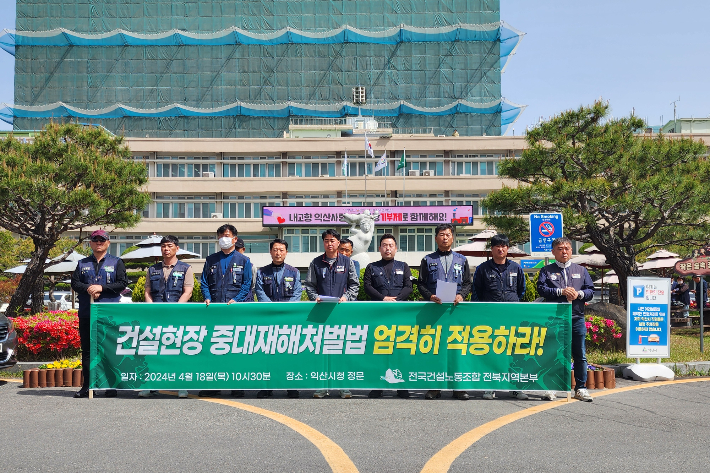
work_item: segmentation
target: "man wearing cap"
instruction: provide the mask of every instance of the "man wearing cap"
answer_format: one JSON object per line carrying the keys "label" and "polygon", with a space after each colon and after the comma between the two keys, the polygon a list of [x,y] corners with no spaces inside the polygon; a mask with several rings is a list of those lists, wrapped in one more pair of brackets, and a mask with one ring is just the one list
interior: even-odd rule
{"label": "man wearing cap", "polygon": [[[492,259],[488,260],[477,267],[474,273],[473,282],[472,301],[483,302],[520,302],[524,296],[526,283],[524,272],[518,263],[507,259],[508,252],[510,244],[507,236],[503,234],[497,234],[490,238],[491,255]],[[521,400],[528,399],[527,395],[521,391],[511,391],[511,396]],[[490,400],[496,396],[493,390],[484,391],[483,398]],[[555,396],[551,392],[545,396]]]}
{"label": "man wearing cap", "polygon": [[[396,240],[393,234],[385,233],[380,237],[379,250],[382,260],[367,264],[363,277],[364,292],[374,301],[381,301],[390,302],[407,300],[413,289],[411,278],[411,271],[407,263],[395,260],[397,249]],[[373,390],[368,394],[368,398],[381,398],[384,390]],[[409,390],[397,390],[397,396],[401,398],[409,398]]]}
{"label": "man wearing cap", "polygon": [[552,242],[552,253],[556,261],[542,268],[539,274],[537,286],[538,294],[545,298],[547,302],[560,303],[571,303],[572,313],[572,355],[574,363],[574,373],[576,388],[574,397],[579,400],[592,403],[592,398],[585,386],[587,378],[587,363],[585,347],[586,329],[584,310],[585,303],[593,298],[594,288],[592,280],[586,269],[580,265],[570,262],[572,254],[571,240],[565,237],[559,237]]}
{"label": "man wearing cap", "polygon": [[[237,302],[244,302],[248,300],[248,296],[251,291],[252,272],[250,259],[235,249],[238,237],[236,228],[230,224],[224,224],[217,229],[218,241],[221,251],[208,256],[205,262],[200,280],[206,306],[209,306],[211,302],[231,304]],[[218,396],[222,393],[217,390],[201,390],[198,396]],[[243,397],[245,392],[241,390],[232,390],[232,397]]]}
{"label": "man wearing cap", "polygon": [[[439,224],[435,229],[435,239],[437,246],[437,251],[426,256],[422,259],[417,283],[420,293],[425,301],[430,301],[442,304],[441,299],[436,295],[438,280],[457,284],[454,305],[464,301],[471,291],[472,281],[468,262],[464,255],[451,251],[454,240],[454,227],[450,223]],[[425,399],[435,399],[441,397],[440,390],[430,390],[425,395]],[[469,400],[469,395],[464,391],[453,391],[454,397],[461,400]]]}
{"label": "man wearing cap", "polygon": [[[295,302],[301,300],[302,290],[300,279],[300,272],[295,268],[285,263],[288,247],[288,242],[278,238],[270,242],[270,252],[272,263],[259,269],[256,278],[256,294],[258,302]],[[272,390],[262,390],[257,393],[257,398],[264,398],[272,395]],[[299,390],[287,390],[287,397],[292,398],[299,398]]]}
{"label": "man wearing cap", "polygon": [[[79,305],[78,312],[79,326],[82,354],[82,367],[84,379],[82,387],[73,397],[78,398],[85,398],[89,396],[90,334],[90,313],[92,300],[97,303],[110,302],[120,302],[121,294],[128,284],[124,262],[119,258],[108,254],[110,235],[104,230],[95,230],[90,237],[90,246],[93,254],[79,261],[71,279],[71,287],[77,293]],[[115,397],[118,392],[114,389],[109,389],[105,391],[105,397]]]}
{"label": "man wearing cap", "polygon": [[[249,293],[246,298],[246,301],[250,302],[254,302],[254,295],[256,280],[257,271],[257,267],[252,264],[252,279],[251,288]],[[235,246],[236,250],[246,257],[246,250],[244,242],[242,238],[238,238]],[[247,257],[247,259],[251,259]]]}
{"label": "man wearing cap", "polygon": [[[182,303],[188,302],[192,294],[194,285],[194,276],[192,266],[177,259],[177,254],[179,247],[179,239],[171,234],[161,239],[161,250],[163,261],[155,264],[148,269],[145,287],[145,302],[178,302]],[[151,397],[158,391],[143,390],[139,392],[139,397]],[[178,398],[188,398],[187,390],[178,390]]]}

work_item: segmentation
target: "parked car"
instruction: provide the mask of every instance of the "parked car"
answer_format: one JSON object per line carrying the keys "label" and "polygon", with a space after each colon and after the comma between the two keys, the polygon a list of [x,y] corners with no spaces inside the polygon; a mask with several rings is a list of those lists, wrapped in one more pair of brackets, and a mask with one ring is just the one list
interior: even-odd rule
{"label": "parked car", "polygon": [[14,366],[17,362],[16,356],[17,342],[17,334],[11,320],[4,315],[0,315],[0,370]]}
{"label": "parked car", "polygon": [[[71,293],[67,291],[55,291],[53,294],[55,301],[60,302],[59,310],[67,310],[71,309]],[[49,307],[50,298],[49,297],[49,293],[45,291],[44,296],[43,306]],[[75,301],[75,308],[78,308],[78,303]]]}

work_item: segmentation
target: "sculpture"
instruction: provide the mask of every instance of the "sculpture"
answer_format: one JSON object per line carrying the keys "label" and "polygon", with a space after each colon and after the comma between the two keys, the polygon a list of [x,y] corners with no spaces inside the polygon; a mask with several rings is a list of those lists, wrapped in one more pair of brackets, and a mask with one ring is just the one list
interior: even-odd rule
{"label": "sculpture", "polygon": [[375,221],[379,219],[379,210],[372,213],[367,209],[363,212],[358,214],[351,214],[347,213],[343,214],[341,219],[351,225],[349,238],[353,243],[353,252],[351,259],[359,262],[362,269],[371,261],[367,252],[373,237],[375,225]]}

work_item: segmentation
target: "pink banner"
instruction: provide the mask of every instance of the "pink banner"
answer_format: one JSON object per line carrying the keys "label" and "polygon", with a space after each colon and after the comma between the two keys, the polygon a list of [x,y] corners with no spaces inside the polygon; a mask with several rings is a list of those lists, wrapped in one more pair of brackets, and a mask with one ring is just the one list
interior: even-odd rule
{"label": "pink banner", "polygon": [[468,225],[473,223],[473,208],[469,204],[459,206],[422,206],[400,207],[396,206],[382,207],[297,207],[293,206],[283,207],[262,207],[262,224],[269,227],[314,225],[329,226],[345,226],[350,225],[342,220],[343,214],[358,214],[367,210],[372,213],[378,212],[377,224],[394,226],[407,225],[437,225],[443,223],[450,223],[454,225]]}

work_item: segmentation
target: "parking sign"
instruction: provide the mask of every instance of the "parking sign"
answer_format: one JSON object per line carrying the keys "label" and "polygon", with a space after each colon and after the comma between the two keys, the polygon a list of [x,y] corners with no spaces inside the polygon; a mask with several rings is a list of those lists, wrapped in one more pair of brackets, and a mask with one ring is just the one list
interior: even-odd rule
{"label": "parking sign", "polygon": [[563,236],[563,218],[561,213],[531,213],[529,218],[530,220],[530,232],[531,256],[549,256],[552,248],[552,243],[555,239]]}

